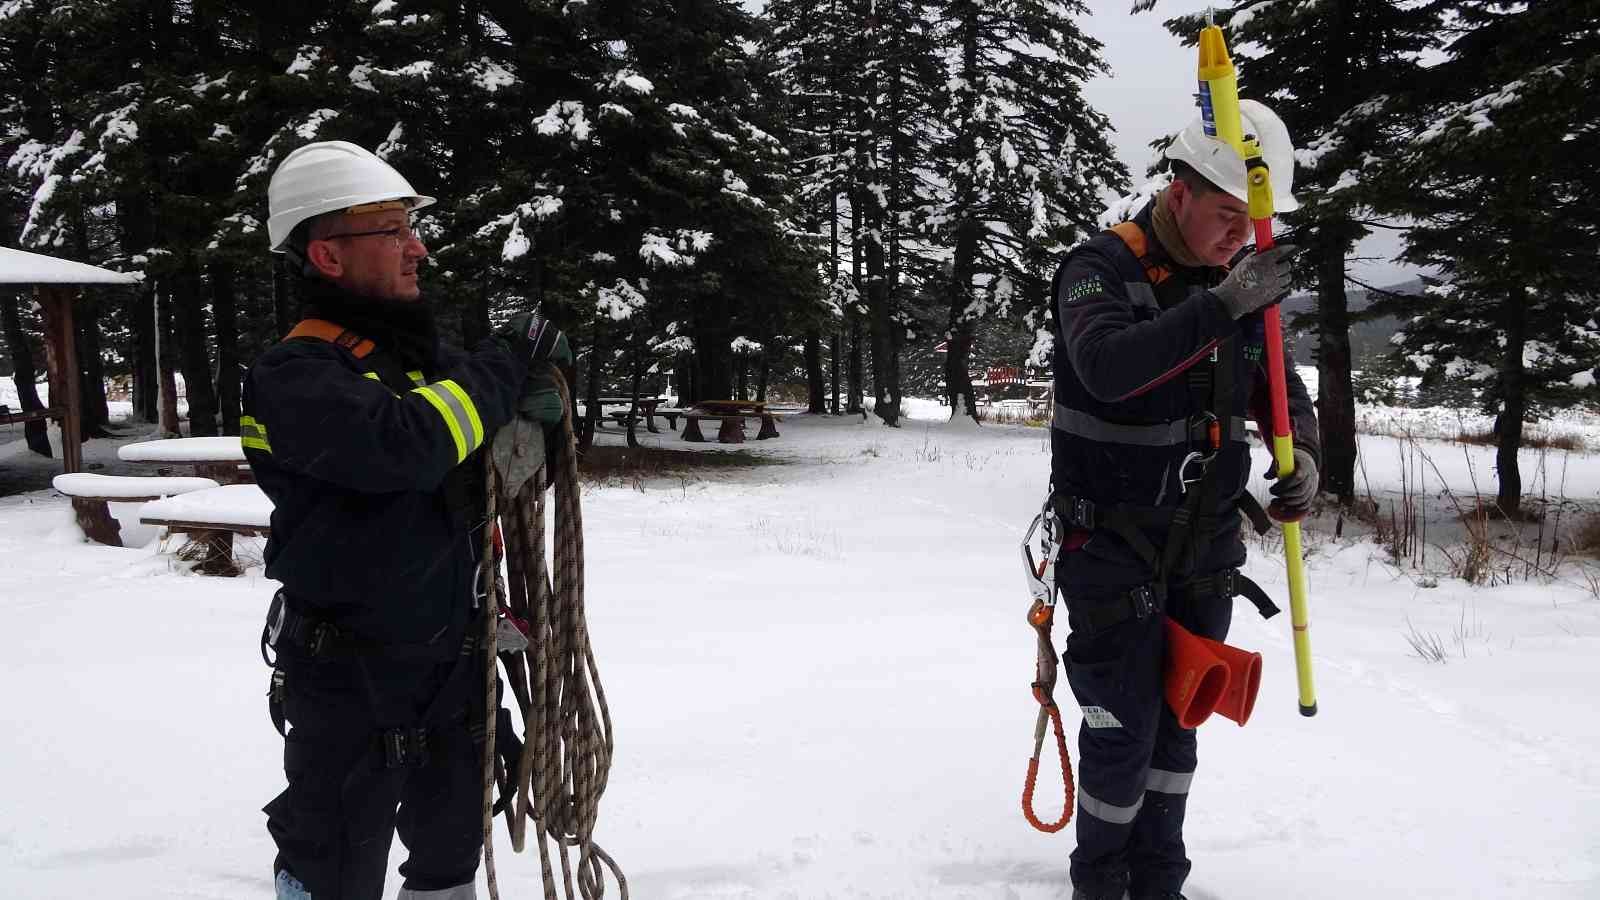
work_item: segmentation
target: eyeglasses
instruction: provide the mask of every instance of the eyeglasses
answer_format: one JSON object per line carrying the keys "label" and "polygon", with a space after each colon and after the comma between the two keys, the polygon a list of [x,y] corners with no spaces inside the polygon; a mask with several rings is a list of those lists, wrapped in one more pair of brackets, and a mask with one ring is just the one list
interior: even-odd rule
{"label": "eyeglasses", "polygon": [[320,239],[327,240],[373,236],[386,236],[393,241],[394,247],[398,250],[413,241],[420,241],[419,235],[409,226],[399,226],[391,228],[356,232],[351,232],[329,235]]}

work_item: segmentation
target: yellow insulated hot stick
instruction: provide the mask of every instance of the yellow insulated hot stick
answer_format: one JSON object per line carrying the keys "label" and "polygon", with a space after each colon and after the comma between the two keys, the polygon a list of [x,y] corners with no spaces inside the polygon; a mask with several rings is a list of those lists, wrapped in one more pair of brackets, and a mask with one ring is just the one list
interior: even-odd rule
{"label": "yellow insulated hot stick", "polygon": [[[1222,30],[1210,25],[1201,32],[1199,43],[1199,78],[1202,115],[1217,137],[1233,146],[1245,163],[1249,214],[1255,227],[1257,253],[1273,248],[1272,220],[1275,213],[1269,170],[1254,136],[1245,137],[1239,108],[1236,71],[1229,57]],[[1284,522],[1283,529],[1301,715],[1314,716],[1317,711],[1310,650],[1306,584],[1299,522]],[[1289,475],[1294,469],[1293,444],[1287,398],[1286,375],[1279,306],[1274,304],[1264,309],[1265,343],[1273,424],[1272,448],[1280,479]]]}

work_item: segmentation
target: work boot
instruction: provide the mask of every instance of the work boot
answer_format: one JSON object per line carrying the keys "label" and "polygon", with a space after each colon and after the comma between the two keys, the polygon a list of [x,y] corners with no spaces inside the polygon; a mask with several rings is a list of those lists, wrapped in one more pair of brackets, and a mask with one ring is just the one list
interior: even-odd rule
{"label": "work boot", "polygon": [[1182,894],[1176,891],[1164,891],[1153,893],[1140,895],[1139,900],[1187,900]]}
{"label": "work boot", "polygon": [[1119,887],[1102,892],[1098,892],[1083,888],[1075,888],[1072,895],[1072,900],[1128,900],[1128,894]]}

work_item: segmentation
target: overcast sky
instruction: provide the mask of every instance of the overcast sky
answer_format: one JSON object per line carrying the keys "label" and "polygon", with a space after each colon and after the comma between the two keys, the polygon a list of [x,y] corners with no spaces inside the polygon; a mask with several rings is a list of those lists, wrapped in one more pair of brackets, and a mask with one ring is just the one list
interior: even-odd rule
{"label": "overcast sky", "polygon": [[[1108,116],[1116,132],[1112,144],[1136,181],[1141,180],[1152,157],[1149,142],[1178,130],[1197,114],[1193,96],[1196,90],[1196,50],[1182,46],[1161,24],[1178,15],[1203,12],[1217,3],[1203,0],[1161,0],[1152,11],[1130,16],[1131,0],[1083,0],[1091,14],[1080,21],[1081,28],[1104,43],[1103,56],[1111,68],[1111,75],[1093,80],[1085,89],[1088,101]],[[1382,232],[1358,246],[1357,257],[1377,257],[1372,261],[1350,261],[1349,274],[1363,281],[1387,286],[1410,277],[1410,273],[1388,261],[1400,248],[1390,232]],[[747,8],[758,13],[765,5],[764,0],[743,0]]]}

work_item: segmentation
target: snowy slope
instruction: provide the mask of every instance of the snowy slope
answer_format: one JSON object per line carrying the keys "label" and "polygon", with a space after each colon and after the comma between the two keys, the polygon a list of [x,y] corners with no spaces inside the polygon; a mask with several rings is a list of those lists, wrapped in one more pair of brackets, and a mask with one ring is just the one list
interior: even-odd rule
{"label": "snowy slope", "polygon": [[[912,422],[904,429],[793,416],[777,441],[748,446],[787,464],[592,489],[587,494],[590,623],[619,739],[598,837],[627,870],[634,898],[907,898],[1064,899],[1070,832],[1050,837],[1030,830],[1017,808],[1036,708],[1029,694],[1034,656],[1015,544],[1039,502],[1048,466],[1043,432],[1035,429]],[[1600,896],[1600,773],[1591,765],[1600,722],[1588,714],[1600,660],[1600,603],[1573,567],[1557,582],[1482,589],[1393,570],[1374,544],[1311,535],[1312,630],[1322,714],[1311,720],[1297,715],[1287,616],[1264,623],[1240,603],[1232,641],[1265,653],[1267,680],[1250,727],[1207,723],[1191,808],[1192,900],[1307,898],[1589,898]],[[0,738],[0,865],[7,897],[269,897],[272,849],[259,808],[279,790],[279,740],[267,720],[257,634],[272,587],[255,568],[238,580],[191,577],[157,544],[118,550],[79,543],[65,499],[45,492],[0,499],[0,552],[9,563],[0,601],[0,702],[12,724]],[[537,858],[512,855],[502,833],[498,856],[502,897],[539,897]],[[1600,507],[1600,455],[1569,457],[1566,496]],[[1364,437],[1373,490],[1399,484],[1398,441]],[[1282,597],[1282,564],[1255,546],[1249,574]],[[1449,661],[1423,662],[1406,642],[1410,630],[1438,636]],[[1052,815],[1059,788],[1047,774],[1039,790],[1041,813]],[[1458,445],[1438,445],[1439,459],[1461,457]]]}

